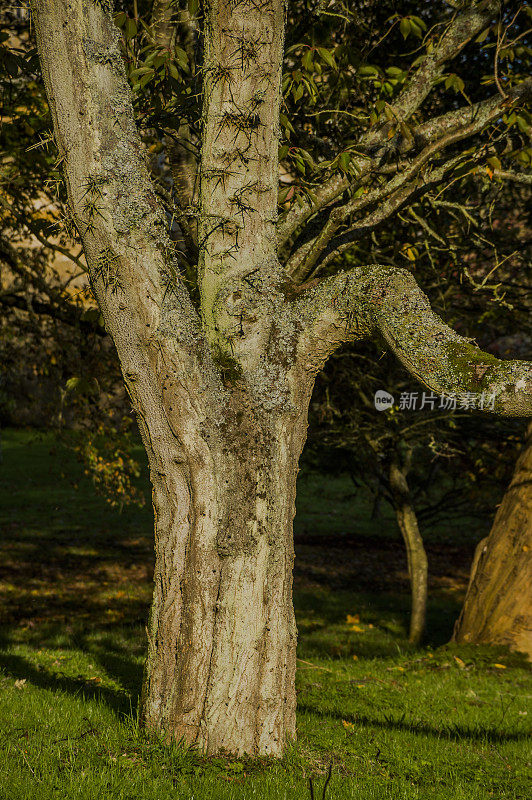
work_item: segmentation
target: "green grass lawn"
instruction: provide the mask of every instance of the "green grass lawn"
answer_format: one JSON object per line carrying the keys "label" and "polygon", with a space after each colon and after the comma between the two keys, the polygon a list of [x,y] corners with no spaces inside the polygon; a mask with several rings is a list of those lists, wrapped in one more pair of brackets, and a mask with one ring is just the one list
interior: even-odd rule
{"label": "green grass lawn", "polygon": [[137,725],[137,704],[145,643],[144,627],[151,588],[151,509],[127,508],[120,514],[97,496],[76,459],[49,434],[3,430],[0,467],[0,649],[0,799],[5,800],[62,798],[150,800],[310,799],[309,777],[319,800],[330,765],[333,769],[325,800],[530,798],[530,732],[532,684],[529,666],[521,657],[499,650],[444,646],[461,605],[473,543],[485,530],[464,525],[463,546],[446,546],[442,533],[432,537],[429,549],[432,575],[428,633],[423,648],[411,648],[405,640],[409,602],[405,560],[398,532],[390,515],[370,522],[368,501],[347,480],[302,476],[296,524],[295,602],[299,628],[298,695],[298,741],[280,762],[211,758],[145,737]]}

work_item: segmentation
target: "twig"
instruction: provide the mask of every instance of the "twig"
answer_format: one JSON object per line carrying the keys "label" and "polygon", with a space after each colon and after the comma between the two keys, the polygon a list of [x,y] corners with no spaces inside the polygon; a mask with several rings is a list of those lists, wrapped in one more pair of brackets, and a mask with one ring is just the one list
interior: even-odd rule
{"label": "twig", "polygon": [[303,659],[297,658],[297,662],[298,661],[307,665],[311,668],[317,669],[333,673],[333,670],[315,665],[310,662]]}

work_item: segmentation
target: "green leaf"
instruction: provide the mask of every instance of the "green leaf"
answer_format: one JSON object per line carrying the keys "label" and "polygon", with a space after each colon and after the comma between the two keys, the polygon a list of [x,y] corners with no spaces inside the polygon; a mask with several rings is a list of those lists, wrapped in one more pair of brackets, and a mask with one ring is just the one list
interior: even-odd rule
{"label": "green leaf", "polygon": [[169,53],[164,53],[157,55],[153,60],[153,64],[156,69],[158,69],[163,65],[165,64],[169,57]]}
{"label": "green leaf", "polygon": [[155,71],[150,69],[148,73],[147,73],[141,78],[140,83],[140,88],[144,88],[153,78],[155,75]]}
{"label": "green leaf", "polygon": [[369,65],[364,65],[359,68],[357,74],[361,77],[374,77],[379,75],[379,71],[377,67]]}
{"label": "green leaf", "polygon": [[289,186],[279,189],[278,196],[278,203],[280,204],[284,203],[287,199],[287,198],[293,187],[290,184]]}
{"label": "green leaf", "polygon": [[168,71],[171,77],[177,81],[179,81],[181,76],[176,66],[173,62],[168,62],[167,67]]}
{"label": "green leaf", "polygon": [[339,169],[345,172],[348,170],[351,160],[351,153],[346,151],[341,153],[338,159],[338,163]]}
{"label": "green leaf", "polygon": [[307,162],[312,169],[316,168],[315,167],[315,163],[310,153],[304,149],[299,147],[298,151],[299,155]]}
{"label": "green leaf", "polygon": [[140,77],[148,73],[152,73],[155,71],[149,67],[141,67],[136,69],[132,70],[129,76],[130,81],[134,83],[137,82]]}
{"label": "green leaf", "polygon": [[189,65],[189,61],[188,57],[186,53],[183,49],[179,47],[174,47],[174,56],[175,60],[182,69],[188,70]]}
{"label": "green leaf", "polygon": [[137,34],[138,29],[136,20],[131,18],[127,18],[125,25],[125,37],[127,42],[134,38]]}
{"label": "green leaf", "polygon": [[295,133],[295,131],[287,116],[285,114],[281,113],[279,119],[280,119],[280,123],[285,130],[290,132]]}
{"label": "green leaf", "polygon": [[293,161],[295,165],[297,170],[302,174],[305,174],[306,169],[304,159],[303,161],[302,157],[297,154],[296,153],[293,157]]}
{"label": "green leaf", "polygon": [[517,116],[517,125],[519,129],[522,133],[528,133],[530,129],[530,124],[528,120],[522,115],[521,114]]}
{"label": "green leaf", "polygon": [[118,12],[114,17],[114,22],[117,27],[121,28],[123,27],[125,23],[127,18],[127,14],[124,12]]}
{"label": "green leaf", "polygon": [[401,34],[402,34],[404,39],[406,40],[411,31],[411,24],[409,19],[405,17],[401,20],[400,27]]}
{"label": "green leaf", "polygon": [[498,157],[494,156],[487,159],[487,164],[493,169],[501,170],[502,169],[502,165]]}
{"label": "green leaf", "polygon": [[410,20],[423,31],[427,31],[427,26],[423,19],[417,16],[410,16]]}
{"label": "green leaf", "polygon": [[304,93],[304,86],[300,83],[298,86],[293,88],[292,91],[293,98],[295,102],[298,102],[302,97]]}
{"label": "green leaf", "polygon": [[400,78],[404,77],[405,73],[402,69],[393,66],[386,69],[386,72],[390,77],[395,78]]}
{"label": "green leaf", "polygon": [[303,68],[307,71],[312,71],[313,59],[314,54],[312,49],[308,48],[302,58],[302,64]]}
{"label": "green leaf", "polygon": [[480,43],[484,41],[487,37],[490,31],[489,27],[483,31],[479,34],[475,40],[476,43]]}
{"label": "green leaf", "polygon": [[412,33],[419,38],[422,38],[423,34],[423,30],[422,29],[413,19],[410,20],[410,25]]}
{"label": "green leaf", "polygon": [[453,74],[448,76],[445,80],[445,89],[453,88],[455,91],[460,92],[464,90],[465,86],[464,82],[457,74]]}
{"label": "green leaf", "polygon": [[320,56],[325,63],[332,68],[336,70],[336,64],[334,56],[332,51],[318,46],[317,50]]}

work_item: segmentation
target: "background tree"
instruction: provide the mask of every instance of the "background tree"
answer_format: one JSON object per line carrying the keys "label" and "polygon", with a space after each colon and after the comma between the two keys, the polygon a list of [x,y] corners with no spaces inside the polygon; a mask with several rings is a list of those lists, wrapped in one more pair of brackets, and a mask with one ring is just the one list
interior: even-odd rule
{"label": "background tree", "polygon": [[532,426],[529,426],[523,450],[515,469],[514,475],[499,507],[489,536],[480,542],[476,551],[467,594],[461,615],[455,626],[454,638],[457,642],[499,644],[532,655],[531,570],[532,535],[532,442]]}
{"label": "background tree", "polygon": [[[520,115],[510,116],[531,91],[518,59],[494,76],[496,88],[468,87],[473,99],[456,109],[444,91],[446,65],[496,22],[501,8],[494,1],[432,8],[429,21],[412,16],[396,25],[404,40],[418,30],[422,46],[415,58],[404,45],[402,78],[380,81],[388,99],[374,106],[365,95],[353,144],[344,142],[332,158],[292,152],[289,160],[308,162],[313,188],[300,181],[277,223],[279,121],[286,132],[297,128],[280,108],[285,7],[280,2],[207,4],[197,22],[205,46],[195,62],[155,39],[157,16],[143,30],[126,14],[116,18],[124,33],[121,46],[107,0],[32,1],[42,68],[74,221],[82,239],[94,291],[117,352],[147,450],[153,486],[157,558],[143,698],[144,724],[214,751],[279,754],[294,731],[295,628],[291,600],[292,526],[297,462],[305,439],[307,410],[315,376],[329,355],[345,340],[381,336],[405,365],[434,391],[493,393],[495,412],[513,415],[530,413],[530,364],[494,359],[440,321],[408,270],[386,265],[353,267],[325,278],[357,240],[440,182],[449,182],[493,156],[489,135],[502,124],[503,154],[512,159],[507,137]],[[178,144],[174,161],[180,176],[188,176],[201,140],[200,174],[172,189],[180,203],[179,248],[150,179],[145,151],[137,130],[124,68],[124,56],[134,95],[147,89],[156,112],[139,126],[172,167],[170,149],[162,138],[173,131]],[[338,70],[333,47],[318,49],[324,72]],[[314,80],[317,106],[325,106],[331,82]],[[287,51],[288,71],[297,73],[303,54]],[[341,5],[311,13],[350,19]],[[339,112],[351,113],[349,95],[335,97]],[[186,102],[201,91],[201,118]],[[486,147],[470,152],[471,138],[482,133]],[[499,44],[511,17],[496,29]],[[163,115],[165,123],[157,133],[155,117]]]}
{"label": "background tree", "polygon": [[[452,528],[465,516],[485,518],[492,513],[501,483],[509,482],[523,423],[505,423],[471,416],[468,397],[457,400],[456,408],[424,397],[402,368],[380,348],[348,345],[332,357],[318,378],[311,405],[309,446],[317,452],[312,463],[347,470],[357,485],[367,485],[374,497],[374,513],[383,500],[391,505],[406,543],[412,586],[411,641],[417,641],[423,632],[428,586],[427,561],[419,531],[443,522]],[[526,218],[529,193],[492,176],[474,174],[454,183],[452,202],[440,204],[432,198],[400,215],[393,230],[379,231],[367,244],[366,260],[387,260],[403,254],[424,284],[431,286],[434,303],[441,313],[454,314],[462,331],[479,339],[487,350],[505,357],[513,351],[526,359],[530,354],[530,318],[528,302],[529,246]],[[395,405],[385,413],[375,413],[374,394],[382,388],[394,395]]]}

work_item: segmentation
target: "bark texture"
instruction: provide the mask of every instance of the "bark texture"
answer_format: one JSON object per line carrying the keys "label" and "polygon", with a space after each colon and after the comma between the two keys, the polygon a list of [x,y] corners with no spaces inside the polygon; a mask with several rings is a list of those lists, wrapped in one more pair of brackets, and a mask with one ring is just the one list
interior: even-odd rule
{"label": "bark texture", "polygon": [[514,475],[499,507],[489,536],[478,545],[475,555],[468,590],[461,615],[455,626],[454,640],[465,643],[483,643],[507,646],[513,650],[524,652],[532,659],[532,426],[529,426],[526,445],[516,465]]}

